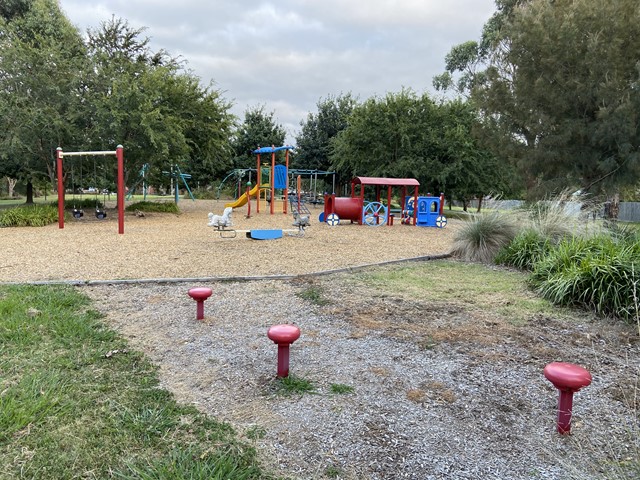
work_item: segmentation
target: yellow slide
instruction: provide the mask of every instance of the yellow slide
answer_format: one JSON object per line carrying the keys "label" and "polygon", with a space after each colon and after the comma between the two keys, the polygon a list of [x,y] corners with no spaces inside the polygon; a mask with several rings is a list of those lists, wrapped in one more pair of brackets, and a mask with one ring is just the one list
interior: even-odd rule
{"label": "yellow slide", "polygon": [[259,184],[256,184],[249,192],[249,197],[246,192],[242,194],[236,201],[225,204],[225,208],[230,207],[235,208],[243,206],[248,202],[248,198],[256,196],[259,190]]}

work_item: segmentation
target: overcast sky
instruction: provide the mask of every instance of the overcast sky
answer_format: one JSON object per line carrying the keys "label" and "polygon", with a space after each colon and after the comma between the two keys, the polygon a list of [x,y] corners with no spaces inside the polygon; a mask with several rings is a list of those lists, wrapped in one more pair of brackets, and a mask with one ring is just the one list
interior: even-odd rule
{"label": "overcast sky", "polygon": [[380,97],[408,86],[418,93],[432,92],[432,77],[444,70],[444,57],[453,46],[467,40],[478,40],[483,25],[495,10],[494,0],[181,0],[60,0],[61,7],[69,19],[83,31],[115,16],[126,19],[133,28],[146,27],[145,35],[150,37],[152,50],[166,49],[172,56],[181,56],[206,87],[212,79],[226,100],[234,103],[232,111],[242,119],[247,108],[263,105],[288,132],[287,142],[292,143],[308,113],[317,111],[317,102],[324,98],[350,92],[361,100],[374,96]]}

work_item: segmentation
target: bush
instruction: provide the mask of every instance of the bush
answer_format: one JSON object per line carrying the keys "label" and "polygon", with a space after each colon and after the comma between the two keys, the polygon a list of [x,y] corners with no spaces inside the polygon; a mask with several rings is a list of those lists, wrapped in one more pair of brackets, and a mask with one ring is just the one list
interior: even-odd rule
{"label": "bush", "polygon": [[531,284],[541,296],[558,305],[582,307],[591,310],[600,315],[611,316],[627,319],[637,318],[638,312],[637,298],[640,275],[640,241],[618,241],[610,236],[601,235],[593,238],[577,238],[563,241],[553,249],[534,267],[530,280]]}
{"label": "bush", "polygon": [[511,242],[516,235],[518,230],[513,217],[495,212],[471,215],[462,228],[456,235],[452,251],[454,255],[468,261],[479,261],[485,263],[491,263],[502,248]]}
{"label": "bush", "polygon": [[133,212],[138,211],[147,212],[170,213],[179,214],[180,212],[178,207],[176,203],[172,202],[155,202],[144,201],[140,202],[137,202],[127,206],[124,211]]}
{"label": "bush", "polygon": [[[100,201],[93,198],[78,198],[74,199],[65,199],[65,210],[71,210],[75,208],[85,210],[89,210],[97,208],[102,209],[104,208],[104,204]],[[58,205],[58,200],[56,200],[49,203],[49,204],[57,209]]]}
{"label": "bush", "polygon": [[534,229],[529,228],[522,231],[507,245],[501,249],[495,259],[495,263],[514,267],[523,270],[533,270],[534,266],[544,258],[550,251],[553,247],[553,242],[539,231]]}
{"label": "bush", "polygon": [[194,198],[202,200],[217,200],[219,196],[216,188],[207,189],[205,188],[200,188],[192,191]]}
{"label": "bush", "polygon": [[27,226],[38,227],[49,225],[58,221],[58,213],[57,208],[50,205],[33,205],[31,206],[24,206],[13,208],[0,212],[0,227],[23,227]]}

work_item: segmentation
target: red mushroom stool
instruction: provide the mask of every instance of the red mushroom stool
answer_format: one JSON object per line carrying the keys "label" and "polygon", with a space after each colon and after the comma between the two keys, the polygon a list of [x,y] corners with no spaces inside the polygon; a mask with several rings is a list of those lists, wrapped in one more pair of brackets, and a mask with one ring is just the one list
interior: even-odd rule
{"label": "red mushroom stool", "polygon": [[196,319],[200,320],[204,319],[204,301],[212,295],[212,289],[205,287],[190,288],[187,294],[197,302],[197,312]]}
{"label": "red mushroom stool", "polygon": [[268,338],[278,345],[278,356],[277,377],[283,378],[288,376],[289,372],[289,346],[300,337],[300,330],[297,326],[289,324],[279,324],[270,327],[267,332]]}
{"label": "red mushroom stool", "polygon": [[582,388],[588,386],[592,380],[591,374],[584,368],[575,364],[559,362],[554,362],[547,365],[544,369],[544,375],[560,392],[558,407],[557,431],[561,434],[566,434],[570,433],[572,412],[573,394]]}

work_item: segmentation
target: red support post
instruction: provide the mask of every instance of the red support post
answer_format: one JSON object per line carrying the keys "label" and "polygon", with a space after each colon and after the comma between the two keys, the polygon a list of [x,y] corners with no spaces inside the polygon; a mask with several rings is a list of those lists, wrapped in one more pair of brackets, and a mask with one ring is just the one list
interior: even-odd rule
{"label": "red support post", "polygon": [[251,183],[250,181],[246,184],[247,208],[247,213],[246,218],[250,218],[251,216],[251,204],[250,195]]}
{"label": "red support post", "polygon": [[387,206],[388,210],[387,215],[387,225],[390,226],[392,225],[391,201],[392,197],[392,187],[388,185],[387,200]]}
{"label": "red support post", "polygon": [[414,199],[413,218],[413,225],[415,226],[417,223],[417,219],[418,199],[418,186],[414,186]]}
{"label": "red support post", "polygon": [[64,201],[65,195],[64,191],[63,170],[63,155],[62,148],[58,147],[56,151],[57,175],[58,177],[57,181],[58,189],[58,217],[59,229],[64,229]]}
{"label": "red support post", "polygon": [[123,146],[119,144],[116,148],[117,166],[118,169],[117,190],[118,225],[118,234],[124,234],[124,209],[125,195],[124,188],[125,190],[124,181],[124,165]]}
{"label": "red support post", "polygon": [[288,201],[289,179],[289,149],[285,149],[285,171],[286,172],[285,179],[284,204],[283,207],[283,213],[286,214],[288,213]]}

